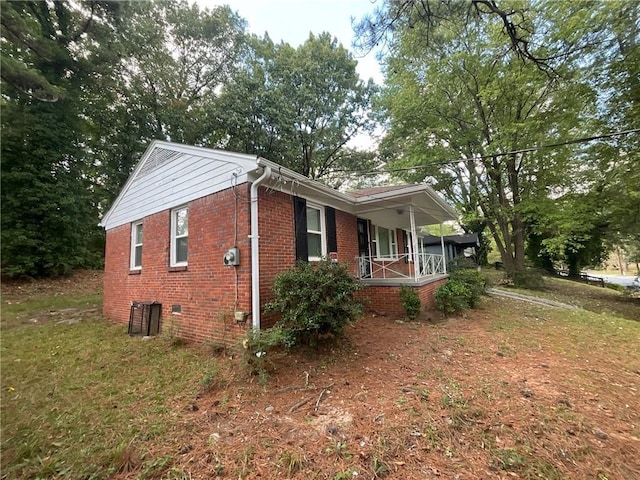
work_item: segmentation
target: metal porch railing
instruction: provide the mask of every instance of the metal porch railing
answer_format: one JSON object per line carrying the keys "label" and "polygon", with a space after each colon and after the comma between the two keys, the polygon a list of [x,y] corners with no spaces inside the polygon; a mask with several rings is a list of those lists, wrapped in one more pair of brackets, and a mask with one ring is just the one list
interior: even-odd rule
{"label": "metal porch railing", "polygon": [[395,279],[402,278],[418,280],[419,278],[445,273],[444,266],[444,256],[435,254],[421,253],[418,256],[419,267],[416,273],[414,269],[413,255],[407,254],[401,254],[396,257],[382,258],[378,258],[371,256],[361,256],[357,257],[358,265],[358,275],[359,279]]}

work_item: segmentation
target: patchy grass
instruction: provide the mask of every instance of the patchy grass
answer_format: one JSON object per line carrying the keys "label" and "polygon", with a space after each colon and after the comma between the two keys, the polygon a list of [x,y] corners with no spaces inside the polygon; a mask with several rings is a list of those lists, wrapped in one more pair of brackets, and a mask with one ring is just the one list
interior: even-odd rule
{"label": "patchy grass", "polygon": [[[182,424],[181,406],[214,381],[215,361],[195,348],[174,348],[164,339],[143,340],[126,336],[126,327],[112,325],[100,319],[87,319],[75,310],[60,313],[60,309],[85,309],[100,302],[100,294],[93,293],[79,296],[42,296],[4,305],[2,315],[2,478],[108,478],[117,472],[138,471],[142,478],[156,478],[172,465],[177,449],[160,455],[157,450],[173,445],[173,431]],[[44,316],[56,319],[44,323],[39,320]],[[36,322],[38,327],[26,327]]]}
{"label": "patchy grass", "polygon": [[1,322],[2,328],[14,328],[29,325],[46,323],[50,321],[54,321],[63,320],[62,316],[68,319],[70,313],[77,313],[82,312],[84,317],[88,313],[97,313],[101,306],[102,296],[99,292],[80,296],[63,296],[53,295],[24,300],[4,300],[2,308],[2,318]]}
{"label": "patchy grass", "polygon": [[534,291],[509,287],[499,286],[504,277],[504,273],[493,270],[487,270],[486,273],[491,282],[499,288],[524,294],[548,299],[576,306],[592,312],[612,315],[631,320],[640,320],[640,298],[634,298],[622,292],[596,286],[583,284],[579,282],[553,277],[544,277],[545,290],[538,290]]}

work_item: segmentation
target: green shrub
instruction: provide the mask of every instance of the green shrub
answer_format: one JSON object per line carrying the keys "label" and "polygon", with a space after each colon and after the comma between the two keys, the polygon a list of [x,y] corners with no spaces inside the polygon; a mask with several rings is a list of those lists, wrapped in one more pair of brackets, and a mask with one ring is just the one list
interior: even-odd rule
{"label": "green shrub", "polygon": [[414,288],[404,285],[400,287],[399,295],[401,303],[406,315],[406,317],[412,320],[418,317],[420,313],[421,309],[421,303],[418,292]]}
{"label": "green shrub", "polygon": [[327,259],[314,264],[300,262],[293,268],[279,274],[275,277],[273,289],[275,300],[267,305],[267,310],[281,312],[281,318],[277,325],[286,332],[289,346],[304,343],[314,345],[321,334],[341,335],[345,325],[354,320],[362,313],[362,306],[355,298],[355,294],[361,287],[357,280],[350,274],[346,265],[334,263]]}
{"label": "green shrub", "polygon": [[456,280],[465,284],[471,292],[471,294],[468,300],[470,308],[474,308],[477,304],[480,298],[486,291],[488,283],[486,279],[481,273],[474,269],[457,269],[450,273],[450,280]]}
{"label": "green shrub", "polygon": [[486,292],[488,285],[488,281],[480,272],[475,269],[467,268],[457,268],[450,272],[450,277],[448,282],[436,290],[436,306],[448,314],[458,312],[470,308],[474,308],[478,303],[481,296]]}
{"label": "green shrub", "polygon": [[539,270],[531,269],[521,271],[517,271],[509,274],[509,277],[515,287],[519,288],[535,290],[544,290],[544,282],[542,274]]}
{"label": "green shrub", "polygon": [[448,314],[454,313],[465,310],[471,307],[471,299],[474,295],[471,289],[466,284],[459,280],[450,280],[447,283],[439,287],[435,293],[435,301],[437,308]]}
{"label": "green shrub", "polygon": [[256,374],[262,379],[266,379],[268,372],[269,365],[272,365],[272,360],[279,348],[288,346],[290,342],[289,333],[279,326],[275,326],[264,330],[250,330],[243,341],[243,359],[251,374]]}

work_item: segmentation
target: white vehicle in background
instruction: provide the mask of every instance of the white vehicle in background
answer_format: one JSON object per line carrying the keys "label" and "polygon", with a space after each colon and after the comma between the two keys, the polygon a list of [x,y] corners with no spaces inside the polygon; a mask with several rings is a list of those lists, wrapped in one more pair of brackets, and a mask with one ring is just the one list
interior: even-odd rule
{"label": "white vehicle in background", "polygon": [[631,297],[636,298],[640,298],[640,275],[638,275],[626,286],[626,290],[628,294],[630,294]]}

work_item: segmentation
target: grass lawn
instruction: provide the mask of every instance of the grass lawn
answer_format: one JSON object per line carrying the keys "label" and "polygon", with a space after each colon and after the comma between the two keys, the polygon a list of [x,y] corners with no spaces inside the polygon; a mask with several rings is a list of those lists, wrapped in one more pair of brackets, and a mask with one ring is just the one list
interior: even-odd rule
{"label": "grass lawn", "polygon": [[[534,291],[509,287],[504,290],[535,296],[573,305],[592,312],[614,315],[631,320],[640,320],[640,298],[634,298],[612,289],[589,285],[574,281],[553,277],[545,276],[543,280],[545,285],[544,289]],[[489,278],[492,283],[499,283],[504,277],[504,273],[489,269],[483,272]]]}
{"label": "grass lawn", "polygon": [[[128,468],[129,443],[135,440],[140,446],[139,453],[145,455],[145,445],[162,446],[180,423],[175,407],[182,399],[193,398],[207,380],[216,376],[216,360],[199,349],[175,347],[170,339],[147,341],[126,336],[126,327],[108,324],[95,313],[101,301],[101,295],[94,292],[77,296],[35,296],[24,301],[4,302],[1,353],[2,381],[2,478],[108,478],[113,474]],[[170,456],[157,456],[134,460],[142,462],[141,477],[151,478],[172,461]]]}
{"label": "grass lawn", "polygon": [[[478,309],[447,319],[409,322],[387,317],[365,317],[346,329],[346,338],[317,352],[296,352],[274,359],[266,383],[243,373],[241,358],[214,354],[207,346],[181,345],[169,336],[146,341],[126,336],[126,327],[106,323],[99,315],[100,292],[90,288],[75,293],[71,284],[63,295],[46,290],[3,294],[1,362],[2,372],[2,478],[137,479],[281,478],[316,479],[361,478],[568,479],[623,480],[640,477],[640,321],[640,307],[613,291],[552,281],[543,295],[590,308],[573,310],[549,308],[500,298],[486,298]],[[592,299],[604,291],[615,296]]]}

